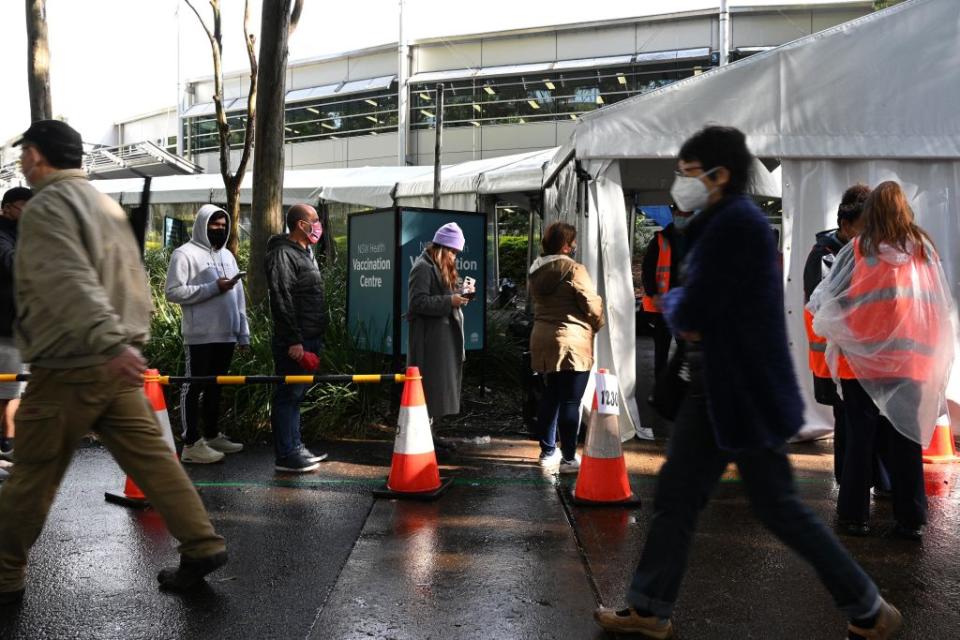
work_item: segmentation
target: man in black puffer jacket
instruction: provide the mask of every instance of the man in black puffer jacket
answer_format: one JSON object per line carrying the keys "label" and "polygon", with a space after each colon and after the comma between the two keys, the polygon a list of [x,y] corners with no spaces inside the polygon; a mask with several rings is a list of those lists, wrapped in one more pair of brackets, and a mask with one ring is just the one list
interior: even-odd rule
{"label": "man in black puffer jacket", "polygon": [[[275,235],[268,241],[265,262],[273,327],[272,348],[277,375],[299,375],[316,370],[327,320],[322,277],[312,250],[323,234],[323,229],[315,208],[305,204],[297,204],[290,208],[286,217],[288,235]],[[274,438],[277,472],[306,473],[317,468],[327,454],[312,454],[301,442],[299,405],[306,393],[308,385],[281,385],[277,386],[272,402],[271,423]]]}

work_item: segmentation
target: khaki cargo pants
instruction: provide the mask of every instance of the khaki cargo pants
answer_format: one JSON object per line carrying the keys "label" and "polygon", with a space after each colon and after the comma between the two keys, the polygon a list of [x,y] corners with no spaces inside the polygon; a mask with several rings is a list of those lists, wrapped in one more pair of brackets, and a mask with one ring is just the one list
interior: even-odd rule
{"label": "khaki cargo pants", "polygon": [[223,538],[217,535],[195,488],[166,443],[153,410],[140,387],[113,379],[102,366],[76,369],[50,369],[34,368],[17,415],[17,434],[16,463],[11,476],[0,488],[0,592],[23,589],[28,551],[39,536],[59,485],[83,436],[94,431],[125,472],[132,477],[164,519],[171,534],[180,541],[179,551],[184,556],[196,558],[210,555],[226,550]]}

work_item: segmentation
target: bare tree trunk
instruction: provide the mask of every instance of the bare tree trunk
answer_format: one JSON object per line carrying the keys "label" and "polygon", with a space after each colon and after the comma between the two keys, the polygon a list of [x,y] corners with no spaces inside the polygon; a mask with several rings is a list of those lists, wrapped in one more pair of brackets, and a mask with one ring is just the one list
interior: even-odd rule
{"label": "bare tree trunk", "polygon": [[49,51],[47,37],[47,30],[45,4],[46,0],[26,0],[26,18],[28,57],[28,86],[31,114],[31,121],[52,119],[52,105],[49,76]]}
{"label": "bare tree trunk", "polygon": [[252,229],[249,283],[251,299],[262,300],[267,296],[266,276],[263,266],[267,242],[271,235],[280,233],[284,228],[282,202],[284,167],[284,138],[285,82],[288,54],[288,39],[295,29],[302,10],[303,0],[275,0],[263,2],[261,22],[261,38],[259,58],[259,87],[256,106],[259,143],[254,148],[254,170],[252,204]]}
{"label": "bare tree trunk", "polygon": [[213,28],[208,27],[190,0],[184,1],[196,15],[210,42],[214,69],[214,92],[213,101],[215,105],[219,147],[219,166],[227,197],[227,211],[230,216],[231,229],[227,247],[235,256],[239,250],[240,210],[240,189],[249,161],[255,138],[255,115],[258,75],[257,61],[255,50],[255,36],[249,32],[250,23],[249,0],[245,0],[243,25],[245,41],[251,73],[247,102],[247,114],[245,122],[245,134],[242,153],[235,173],[230,170],[230,134],[229,125],[223,103],[222,38],[220,0],[209,0],[213,15]]}

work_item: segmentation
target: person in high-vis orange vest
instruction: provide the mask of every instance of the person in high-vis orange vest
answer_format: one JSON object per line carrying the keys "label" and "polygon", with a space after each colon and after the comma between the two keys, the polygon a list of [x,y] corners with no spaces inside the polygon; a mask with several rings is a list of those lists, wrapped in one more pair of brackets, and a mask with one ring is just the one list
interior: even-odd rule
{"label": "person in high-vis orange vest", "polygon": [[647,247],[642,264],[642,281],[644,292],[642,307],[653,323],[654,353],[654,376],[658,375],[666,365],[671,342],[673,338],[664,320],[659,304],[659,299],[669,291],[672,286],[677,286],[677,267],[682,256],[681,238],[682,230],[691,218],[693,213],[679,211],[673,206],[673,221],[654,235]]}
{"label": "person in high-vis orange vest", "polygon": [[848,425],[848,440],[837,505],[840,530],[851,535],[869,535],[869,496],[876,442],[886,442],[886,457],[892,481],[895,535],[912,540],[921,540],[927,510],[921,453],[923,442],[928,442],[944,404],[946,384],[954,354],[953,299],[938,256],[929,236],[915,224],[913,213],[899,184],[885,181],[865,201],[863,232],[838,255],[832,271],[810,298],[814,330],[828,341],[826,360],[833,376],[840,378]]}
{"label": "person in high-vis orange vest", "polygon": [[[857,184],[845,190],[838,208],[836,229],[823,231],[817,234],[815,244],[808,256],[804,270],[804,304],[808,303],[812,293],[829,272],[839,251],[863,229],[862,211],[865,202],[870,193],[870,188],[863,184]],[[827,341],[812,330],[813,314],[805,308],[804,318],[808,342],[808,364],[813,376],[815,399],[818,403],[832,407],[834,418],[834,472],[836,483],[840,483],[847,439],[846,412],[826,360]],[[889,477],[879,453],[875,456],[874,489],[875,494],[882,497],[889,497],[890,487]],[[845,361],[841,359],[840,378],[854,378]]]}

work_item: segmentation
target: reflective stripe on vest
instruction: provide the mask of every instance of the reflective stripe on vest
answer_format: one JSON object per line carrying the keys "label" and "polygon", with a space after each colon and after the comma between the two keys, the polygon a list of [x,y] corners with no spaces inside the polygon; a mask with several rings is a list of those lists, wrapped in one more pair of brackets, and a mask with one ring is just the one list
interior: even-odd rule
{"label": "reflective stripe on vest", "polygon": [[860,379],[892,378],[926,380],[930,374],[938,336],[939,315],[933,292],[920,288],[921,284],[913,282],[914,267],[912,262],[899,266],[891,265],[874,257],[866,258],[861,254],[859,238],[855,241],[855,262],[849,292],[842,304],[848,309],[847,324],[852,334],[861,337],[866,348],[883,346],[883,351],[876,351],[870,361],[861,363]]}
{"label": "reflective stripe on vest", "polygon": [[[809,367],[814,376],[821,378],[832,378],[832,374],[826,359],[827,340],[816,334],[813,330],[813,314],[808,310],[804,308],[804,321],[808,339],[808,361]],[[856,379],[848,363],[841,353],[838,362],[838,377],[842,379]]]}

